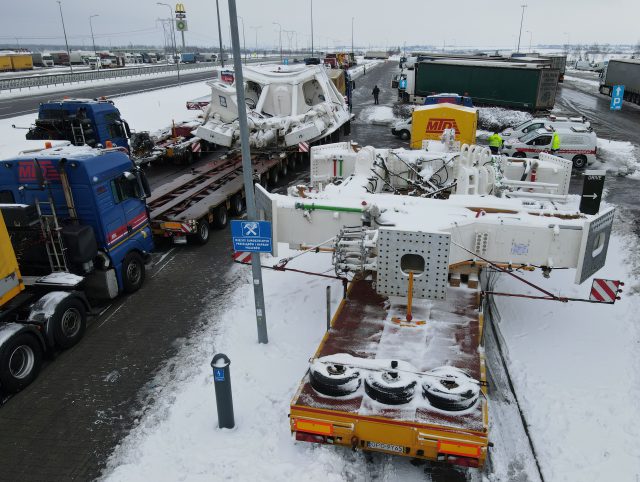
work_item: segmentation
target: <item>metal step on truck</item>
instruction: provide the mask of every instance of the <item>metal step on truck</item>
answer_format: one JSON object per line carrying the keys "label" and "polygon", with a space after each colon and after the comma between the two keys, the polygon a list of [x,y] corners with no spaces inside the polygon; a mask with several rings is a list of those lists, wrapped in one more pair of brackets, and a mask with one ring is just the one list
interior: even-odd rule
{"label": "metal step on truck", "polygon": [[[319,245],[331,251],[335,274],[351,283],[292,398],[288,416],[291,431],[296,441],[336,445],[470,467],[483,467],[491,446],[488,391],[483,342],[485,302],[496,293],[481,283],[483,273],[494,272],[523,281],[514,271],[539,269],[551,276],[554,269],[576,269],[576,283],[582,283],[605,264],[614,212],[568,194],[572,162],[544,153],[535,162],[492,155],[487,148],[458,145],[449,131],[445,144],[431,140],[429,150],[379,149],[343,143],[314,147],[311,153],[311,184],[306,188],[298,186],[282,196],[256,187],[256,200],[260,217],[272,222],[274,256],[279,242],[312,254]],[[549,301],[570,301],[536,286],[543,293],[539,298]]]}

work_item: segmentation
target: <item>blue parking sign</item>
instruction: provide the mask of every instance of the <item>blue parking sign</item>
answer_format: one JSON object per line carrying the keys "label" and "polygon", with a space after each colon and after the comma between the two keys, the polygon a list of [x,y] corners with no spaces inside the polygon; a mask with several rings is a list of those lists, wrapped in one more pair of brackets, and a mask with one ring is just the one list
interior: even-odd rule
{"label": "blue parking sign", "polygon": [[251,252],[272,252],[272,233],[271,222],[266,221],[231,220],[231,228],[234,251]]}
{"label": "blue parking sign", "polygon": [[616,85],[612,87],[611,99],[610,110],[621,110],[623,99],[625,87],[624,85]]}

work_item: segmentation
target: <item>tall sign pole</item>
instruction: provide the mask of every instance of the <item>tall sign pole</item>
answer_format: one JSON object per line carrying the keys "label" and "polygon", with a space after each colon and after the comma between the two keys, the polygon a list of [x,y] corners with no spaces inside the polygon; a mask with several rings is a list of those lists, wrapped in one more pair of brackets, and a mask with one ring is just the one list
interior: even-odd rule
{"label": "tall sign pole", "polygon": [[[257,212],[255,204],[255,199],[253,179],[253,171],[250,152],[245,98],[244,85],[237,16],[236,4],[235,0],[228,0],[232,42],[232,47],[234,63],[235,79],[242,159],[243,174],[247,208],[247,217],[249,221],[257,221]],[[268,343],[261,265],[260,254],[255,252],[251,258],[255,308],[259,343]]]}
{"label": "tall sign pole", "polygon": [[521,21],[518,39],[517,51],[519,54],[520,50],[521,37],[523,22],[525,8],[528,6],[524,4],[520,6],[522,7]]}
{"label": "tall sign pole", "polygon": [[222,38],[221,26],[219,8],[219,0],[216,0],[217,20],[218,25],[219,41],[219,51],[221,67],[224,67],[224,54]]}
{"label": "tall sign pole", "polygon": [[311,57],[314,57],[314,40],[313,21],[313,0],[310,0],[311,4]]}
{"label": "tall sign pole", "polygon": [[177,30],[181,31],[182,46],[182,50],[183,54],[186,50],[185,43],[185,37],[184,33],[188,30],[188,26],[186,18],[186,10],[183,3],[177,3],[175,8],[176,26]]}

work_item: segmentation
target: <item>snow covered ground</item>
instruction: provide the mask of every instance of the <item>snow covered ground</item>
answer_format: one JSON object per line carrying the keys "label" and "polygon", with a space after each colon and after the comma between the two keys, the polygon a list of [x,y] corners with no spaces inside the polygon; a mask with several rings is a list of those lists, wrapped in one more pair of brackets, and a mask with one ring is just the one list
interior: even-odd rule
{"label": "snow covered ground", "polygon": [[[496,297],[501,317],[499,325],[507,345],[510,370],[546,480],[557,482],[607,481],[636,482],[640,477],[640,447],[637,443],[640,432],[637,401],[640,397],[640,367],[637,362],[640,333],[637,314],[640,309],[640,280],[630,271],[629,260],[637,257],[637,238],[620,234],[613,237],[609,247],[607,264],[596,277],[624,280],[626,284],[621,300],[614,305],[597,305],[586,303],[564,303]],[[551,280],[544,280],[539,272],[525,277],[558,294],[574,297],[588,298],[591,279],[579,286],[573,284],[574,270],[552,272]],[[532,293],[523,284],[503,275],[496,289],[519,293]]]}
{"label": "snow covered ground", "polygon": [[[204,316],[206,322],[201,332],[192,337],[193,346],[188,346],[159,374],[153,398],[158,402],[140,418],[140,423],[114,452],[108,464],[105,481],[152,480],[156,481],[197,480],[291,480],[328,481],[359,480],[369,469],[363,455],[344,448],[297,443],[291,439],[288,418],[289,403],[325,330],[325,287],[331,285],[334,311],[342,292],[341,283],[322,278],[264,270],[264,281],[269,345],[258,345],[249,267],[237,266],[227,274],[225,282],[239,284],[234,294],[225,306],[213,306]],[[209,364],[214,352],[229,355],[236,425],[232,430],[218,430],[212,370]],[[380,456],[386,465],[382,480],[424,480],[424,471],[402,459]],[[290,267],[321,272],[332,272],[331,257],[326,254],[307,254],[290,263]],[[274,265],[276,259],[267,257],[262,264]],[[283,257],[288,255],[285,247],[279,251]]]}
{"label": "snow covered ground", "polygon": [[392,107],[381,105],[374,105],[363,108],[358,117],[359,122],[377,125],[391,125],[399,119],[394,116]]}

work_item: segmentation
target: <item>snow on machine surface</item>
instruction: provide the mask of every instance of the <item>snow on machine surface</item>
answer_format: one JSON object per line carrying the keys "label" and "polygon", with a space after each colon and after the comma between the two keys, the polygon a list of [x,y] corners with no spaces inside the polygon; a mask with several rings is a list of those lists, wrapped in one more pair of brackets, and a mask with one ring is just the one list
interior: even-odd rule
{"label": "snow on machine surface", "polygon": [[[337,131],[350,120],[349,110],[343,96],[332,83],[323,67],[319,66],[279,66],[244,67],[245,90],[251,146],[255,148],[283,148],[295,146],[302,142],[312,143]],[[232,147],[239,139],[239,128],[236,90],[235,83],[230,84],[217,80],[208,83],[212,90],[210,105],[205,112],[204,123],[195,131],[198,137],[221,146]]]}

